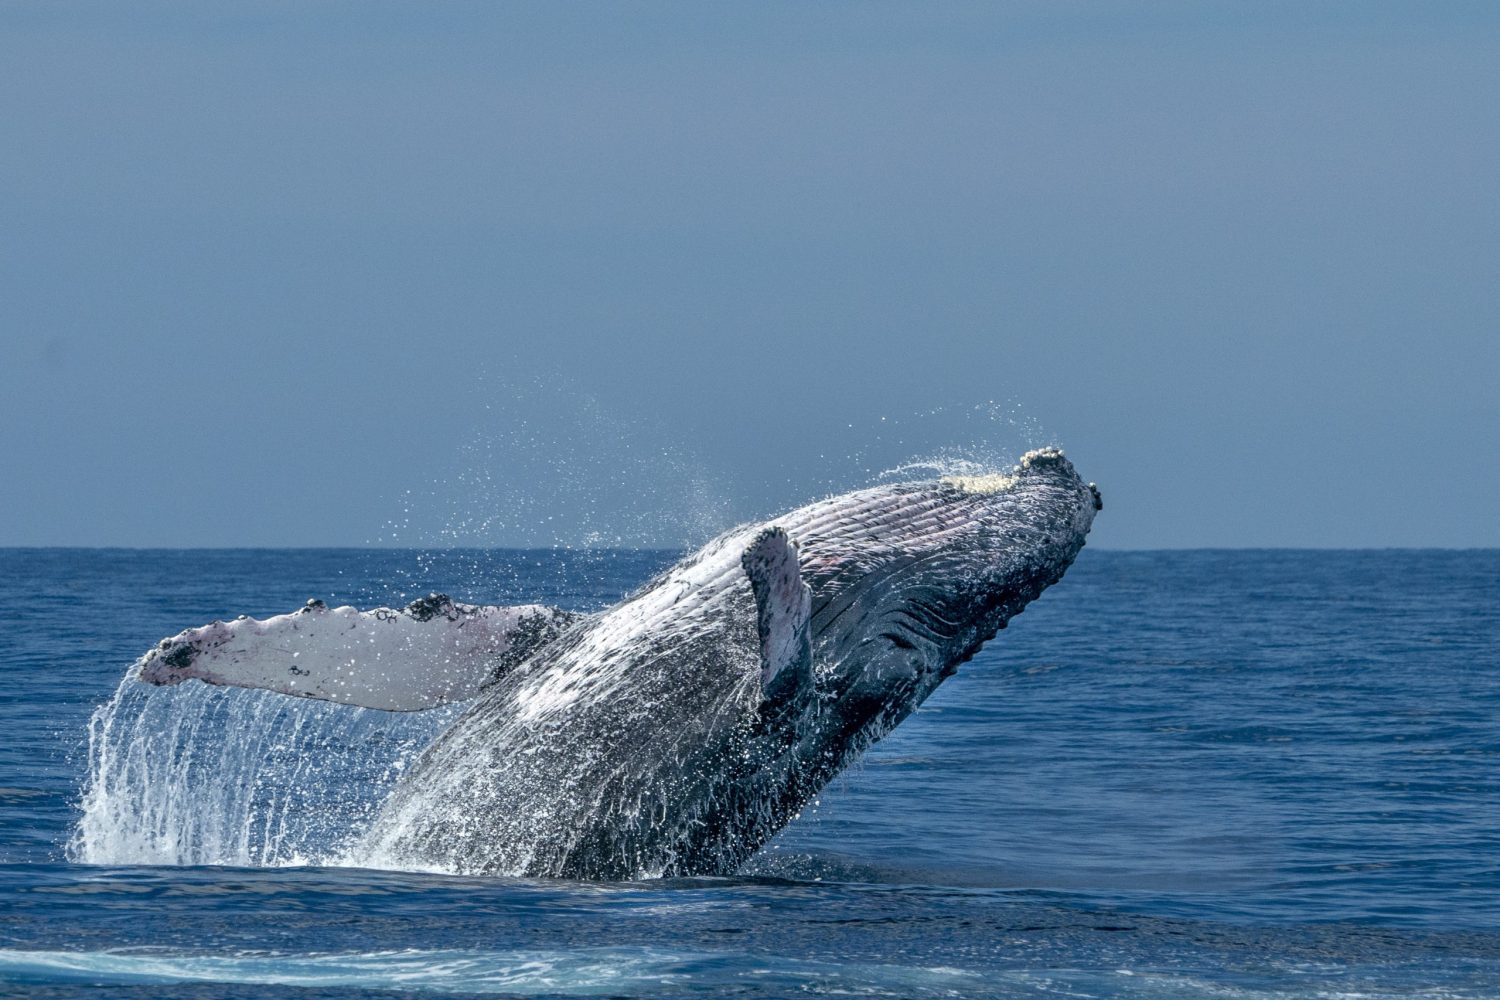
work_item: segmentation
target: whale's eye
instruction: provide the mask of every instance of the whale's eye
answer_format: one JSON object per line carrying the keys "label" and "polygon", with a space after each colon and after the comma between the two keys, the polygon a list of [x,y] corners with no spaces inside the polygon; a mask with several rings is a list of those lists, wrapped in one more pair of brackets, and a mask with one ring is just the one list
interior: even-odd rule
{"label": "whale's eye", "polygon": [[915,650],[916,648],[914,644],[899,634],[894,632],[884,633],[882,637],[888,640],[898,648],[909,650]]}

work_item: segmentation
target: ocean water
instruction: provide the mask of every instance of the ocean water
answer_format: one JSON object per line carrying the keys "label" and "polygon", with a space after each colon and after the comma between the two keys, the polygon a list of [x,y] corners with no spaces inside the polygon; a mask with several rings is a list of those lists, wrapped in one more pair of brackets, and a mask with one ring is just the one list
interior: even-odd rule
{"label": "ocean water", "polygon": [[[737,876],[618,884],[463,878],[340,867],[336,849],[440,721],[202,687],[122,691],[90,755],[91,714],[114,697],[125,668],[159,638],[215,618],[288,612],[313,596],[361,605],[401,603],[434,589],[484,602],[537,600],[586,609],[608,604],[671,559],[672,553],[2,550],[0,563],[0,986],[32,996],[291,996],[450,995],[1351,998],[1500,997],[1500,551],[1217,551],[1130,553],[1085,550],[1073,569]],[[110,758],[123,777],[114,797],[81,825],[83,790],[102,746],[140,756]]]}

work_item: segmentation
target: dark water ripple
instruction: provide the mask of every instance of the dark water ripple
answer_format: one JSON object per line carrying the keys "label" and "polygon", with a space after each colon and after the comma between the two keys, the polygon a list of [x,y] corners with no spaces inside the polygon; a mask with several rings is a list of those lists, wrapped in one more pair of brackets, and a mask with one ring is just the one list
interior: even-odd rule
{"label": "dark water ripple", "polygon": [[671,554],[446,553],[420,558],[408,552],[5,550],[0,564],[0,980],[37,996],[68,995],[99,983],[112,995],[347,996],[389,992],[574,995],[1203,996],[1496,997],[1500,984],[1500,552],[1086,552],[1071,573],[737,878],[608,885],[467,879],[346,869],[108,868],[67,864],[60,849],[74,821],[86,720],[131,660],[161,636],[219,617],[289,611],[313,595],[362,605],[407,600],[432,588],[483,600],[539,599],[588,608],[612,600],[669,559]]}

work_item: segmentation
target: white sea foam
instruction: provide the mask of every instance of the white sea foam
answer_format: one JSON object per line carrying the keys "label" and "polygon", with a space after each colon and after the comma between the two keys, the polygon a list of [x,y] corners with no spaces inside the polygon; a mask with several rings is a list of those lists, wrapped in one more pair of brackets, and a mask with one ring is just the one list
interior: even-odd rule
{"label": "white sea foam", "polygon": [[775,993],[822,985],[832,992],[858,992],[864,995],[950,996],[971,990],[981,982],[978,974],[955,968],[916,968],[893,965],[799,961],[745,954],[621,947],[566,950],[477,951],[412,949],[357,953],[281,955],[189,954],[162,950],[84,952],[0,949],[0,980],[86,981],[96,985],[176,985],[213,982],[312,988],[335,988],[479,994],[649,995],[692,991],[706,969],[713,969],[717,980]]}
{"label": "white sea foam", "polygon": [[203,954],[160,949],[89,951],[0,949],[0,982],[88,983],[93,986],[177,986],[210,983],[302,988],[384,990],[413,993],[599,996],[648,996],[701,994],[705,983],[737,995],[778,996],[796,994],[909,997],[1004,997],[1008,998],[1113,997],[1146,1000],[1292,1000],[1297,997],[1330,1000],[1485,1000],[1493,994],[1463,986],[1387,985],[1315,975],[1289,986],[1281,969],[1275,983],[1244,972],[1216,977],[1200,973],[1121,968],[1025,968],[972,970],[946,965],[918,966],[892,963],[819,961],[749,953],[638,947],[512,950],[410,949],[320,954]]}

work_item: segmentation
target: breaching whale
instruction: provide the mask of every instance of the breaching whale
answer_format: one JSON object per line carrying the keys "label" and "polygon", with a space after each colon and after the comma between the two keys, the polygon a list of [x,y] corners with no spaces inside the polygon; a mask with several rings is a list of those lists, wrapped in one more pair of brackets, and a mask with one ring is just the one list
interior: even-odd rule
{"label": "breaching whale", "polygon": [[726,532],[607,611],[587,617],[533,605],[513,609],[458,604],[438,596],[399,610],[309,607],[291,615],[214,624],[167,639],[138,663],[138,677],[153,684],[195,679],[407,711],[473,697],[472,703],[410,767],[351,856],[380,867],[586,879],[732,873],[781,828],[839,771],[910,713],[1073,562],[1103,502],[1059,450],[1041,448],[1006,472],[883,485],[823,500],[771,520]]}

